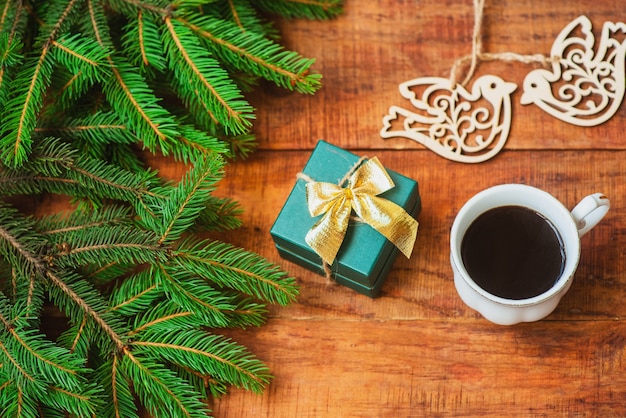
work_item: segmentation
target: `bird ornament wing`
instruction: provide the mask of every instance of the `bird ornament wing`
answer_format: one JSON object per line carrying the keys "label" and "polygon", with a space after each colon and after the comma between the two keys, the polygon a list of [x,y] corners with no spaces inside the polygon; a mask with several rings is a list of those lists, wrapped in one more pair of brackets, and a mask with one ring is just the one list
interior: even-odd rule
{"label": "bird ornament wing", "polygon": [[475,81],[470,92],[460,84],[452,88],[450,79],[437,77],[427,77],[411,80],[400,84],[399,89],[402,96],[413,106],[410,110],[399,106],[390,106],[388,115],[383,118],[383,126],[380,132],[382,138],[404,137],[416,141],[442,157],[458,162],[475,163],[490,159],[501,150],[508,137],[511,121],[511,104],[510,95],[516,88],[515,84],[505,82],[497,76],[485,75]]}
{"label": "bird ornament wing", "polygon": [[534,104],[551,115],[565,122],[580,126],[595,126],[607,121],[616,113],[623,99],[625,87],[626,33],[626,24],[622,23],[605,22],[598,42],[596,44],[591,21],[585,16],[580,16],[571,22],[563,29],[555,40],[551,50],[552,66],[551,70],[537,69],[530,72],[525,78],[523,85],[524,91],[521,100],[522,104]]}

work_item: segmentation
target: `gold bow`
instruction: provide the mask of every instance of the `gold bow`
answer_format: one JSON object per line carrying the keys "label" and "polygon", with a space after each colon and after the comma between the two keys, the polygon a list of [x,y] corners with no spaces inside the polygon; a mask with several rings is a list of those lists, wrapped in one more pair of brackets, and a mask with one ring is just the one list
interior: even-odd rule
{"label": "gold bow", "polygon": [[400,249],[406,257],[410,257],[417,234],[418,224],[402,207],[386,199],[376,196],[396,186],[378,159],[374,157],[362,165],[349,177],[347,187],[343,188],[335,184],[323,182],[310,182],[306,184],[306,195],[310,216],[325,215],[311,229],[304,239],[327,264],[332,264],[343,241],[348,227],[351,212],[353,209],[358,218],[378,231]]}

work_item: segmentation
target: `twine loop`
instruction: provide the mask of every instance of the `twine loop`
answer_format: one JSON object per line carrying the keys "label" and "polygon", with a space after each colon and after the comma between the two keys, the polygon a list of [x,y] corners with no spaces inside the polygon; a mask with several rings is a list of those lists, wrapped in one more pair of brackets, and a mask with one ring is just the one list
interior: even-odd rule
{"label": "twine loop", "polygon": [[466,66],[469,61],[469,67],[466,76],[460,84],[464,87],[470,81],[474,74],[479,63],[487,61],[519,62],[527,64],[537,63],[547,68],[551,63],[558,62],[559,58],[546,56],[542,54],[532,54],[526,55],[513,52],[491,53],[482,51],[482,30],[484,18],[484,14],[485,0],[474,0],[474,25],[472,37],[472,53],[456,60],[451,69],[450,78],[451,88],[455,88],[458,82],[457,75],[461,67]]}

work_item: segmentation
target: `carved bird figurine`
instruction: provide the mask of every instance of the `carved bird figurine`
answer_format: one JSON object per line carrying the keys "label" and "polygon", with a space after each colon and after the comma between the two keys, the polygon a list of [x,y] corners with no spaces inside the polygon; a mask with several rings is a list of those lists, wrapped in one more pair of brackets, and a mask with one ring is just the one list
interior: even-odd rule
{"label": "carved bird figurine", "polygon": [[419,78],[402,83],[399,87],[401,95],[410,101],[414,108],[410,110],[391,105],[388,115],[383,118],[383,127],[380,132],[381,138],[405,137],[416,141],[443,157],[459,162],[472,163],[481,162],[493,157],[501,150],[508,137],[511,123],[511,93],[517,88],[516,84],[507,82],[496,76],[486,74],[475,81],[470,92],[460,85],[451,88],[450,79],[437,77]]}
{"label": "carved bird figurine", "polygon": [[568,24],[555,39],[551,50],[552,70],[538,69],[531,71],[525,78],[523,85],[522,105],[533,103],[551,115],[565,122],[580,126],[594,126],[605,122],[615,114],[620,106],[624,95],[625,87],[626,35],[626,23],[605,22],[594,53],[595,38],[592,29],[592,22],[585,16],[580,16]]}

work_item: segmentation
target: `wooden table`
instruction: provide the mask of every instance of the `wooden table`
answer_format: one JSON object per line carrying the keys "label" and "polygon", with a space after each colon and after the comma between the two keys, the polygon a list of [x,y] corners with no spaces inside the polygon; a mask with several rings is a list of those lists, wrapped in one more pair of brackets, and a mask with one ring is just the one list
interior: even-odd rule
{"label": "wooden table", "polygon": [[[400,82],[424,76],[447,77],[455,60],[470,53],[474,21],[472,0],[386,0],[346,1],[345,14],[332,21],[283,21],[278,24],[286,46],[318,60],[314,68],[324,76],[324,86],[314,97],[292,94],[265,85],[252,99],[258,118],[255,129],[260,147],[250,158],[230,164],[218,193],[237,199],[245,210],[242,229],[221,238],[254,251],[278,263],[298,279],[301,293],[296,303],[285,308],[272,306],[267,324],[257,329],[227,331],[229,336],[242,343],[270,366],[275,378],[262,396],[235,389],[212,403],[215,417],[323,417],[536,416],[613,417],[626,416],[626,239],[624,205],[626,201],[626,103],[610,121],[593,128],[574,127],[552,117],[535,106],[520,105],[523,77],[538,65],[500,62],[480,63],[475,76],[494,74],[519,85],[513,96],[513,118],[510,137],[501,153],[487,162],[472,165],[451,162],[406,139],[383,139],[378,135],[390,104],[405,105],[397,89]],[[524,183],[545,189],[571,208],[587,193],[605,192],[613,204],[605,220],[582,239],[582,255],[574,283],[555,311],[543,321],[506,327],[491,324],[462,303],[455,290],[449,260],[449,231],[456,213],[469,196],[498,183]],[[318,138],[326,140],[358,154],[377,155],[386,167],[418,180],[424,209],[419,216],[420,230],[412,259],[398,258],[378,298],[370,299],[280,258],[268,232]],[[483,46],[484,52],[549,53],[554,38],[566,24],[583,13],[590,18],[598,35],[603,22],[626,19],[626,4],[621,0],[570,1],[562,0],[488,0],[484,15]]]}

